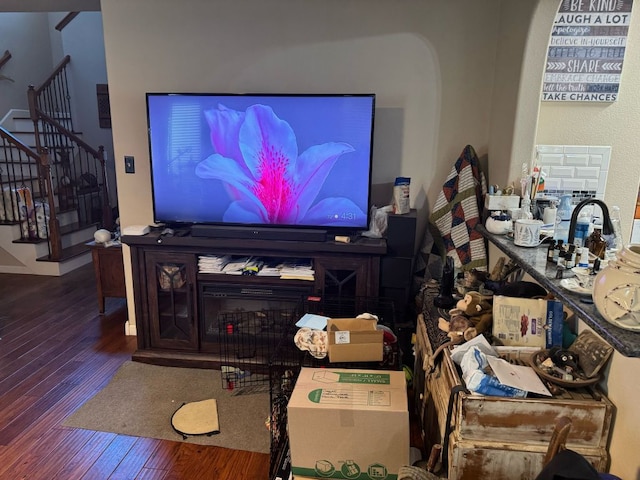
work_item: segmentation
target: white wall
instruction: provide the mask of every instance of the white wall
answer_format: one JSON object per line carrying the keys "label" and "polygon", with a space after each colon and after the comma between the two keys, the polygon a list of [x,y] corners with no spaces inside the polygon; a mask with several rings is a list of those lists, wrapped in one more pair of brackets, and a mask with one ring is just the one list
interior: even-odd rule
{"label": "white wall", "polygon": [[[114,143],[122,225],[149,224],[152,218],[144,92],[150,91],[213,92],[217,91],[312,92],[376,92],[377,109],[373,181],[390,183],[398,175],[412,177],[412,206],[424,211],[433,203],[449,170],[466,144],[473,144],[481,155],[487,151],[499,2],[469,0],[453,2],[403,0],[296,2],[281,0],[235,2],[231,0],[175,2],[168,0],[104,0],[102,9],[113,124]],[[123,173],[123,155],[136,157],[136,174]],[[130,300],[130,319],[135,318]]]}
{"label": "white wall", "polygon": [[377,93],[377,117],[373,173],[375,182],[392,181],[397,175],[411,175],[413,204],[419,208],[428,195],[433,202],[449,168],[467,143],[473,144],[479,152],[486,151],[491,97],[498,1],[423,2],[403,1],[293,2],[280,0],[243,2],[221,1],[208,2],[192,0],[189,7],[170,1],[138,1],[107,0],[102,4],[114,128],[116,162],[120,172],[123,154],[137,156],[138,174],[118,176],[118,189],[125,189],[123,199],[135,198],[138,209],[123,216],[123,223],[148,223],[152,220],[144,103],[145,91],[228,91],[323,92],[358,91]]}
{"label": "white wall", "polygon": [[[611,158],[604,201],[610,206],[617,205],[621,207],[623,236],[628,242],[640,179],[640,162],[638,158],[638,131],[640,127],[640,35],[640,16],[639,5],[634,5],[629,32],[618,101],[614,103],[541,102],[535,143],[542,144],[588,145],[607,145],[612,147]],[[640,384],[636,380],[640,372],[640,358],[627,358],[616,352],[611,361],[606,379],[602,385],[617,409],[610,449],[612,459],[611,472],[625,479],[640,479],[640,461],[638,455],[640,448],[640,417],[637,413],[637,403],[640,396]],[[580,329],[586,328],[582,323]]]}
{"label": "white wall", "polygon": [[[8,76],[15,81],[0,80],[0,120],[11,109],[28,109],[27,91],[30,84],[36,84],[47,78],[53,68],[53,62],[51,56],[48,28],[48,16],[44,13],[0,13],[0,56],[8,49],[13,57],[0,69],[0,74]],[[45,48],[36,48],[41,44]]]}

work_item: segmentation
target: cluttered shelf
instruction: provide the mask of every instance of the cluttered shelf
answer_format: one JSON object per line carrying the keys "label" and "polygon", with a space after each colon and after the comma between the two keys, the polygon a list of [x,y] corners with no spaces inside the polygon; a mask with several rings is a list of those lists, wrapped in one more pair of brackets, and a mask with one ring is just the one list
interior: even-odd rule
{"label": "cluttered shelf", "polygon": [[[516,246],[511,238],[504,235],[496,235],[489,232],[481,225],[476,228],[492,243],[503,252],[520,265],[522,269],[545,288],[552,293],[574,311],[577,316],[609,343],[620,353],[629,357],[640,357],[640,332],[629,331],[616,326],[606,321],[598,311],[594,303],[585,303],[583,295],[569,291],[561,286],[561,279],[556,278],[557,269],[547,262],[547,250],[545,246],[529,248]],[[568,271],[565,277],[572,274]]]}

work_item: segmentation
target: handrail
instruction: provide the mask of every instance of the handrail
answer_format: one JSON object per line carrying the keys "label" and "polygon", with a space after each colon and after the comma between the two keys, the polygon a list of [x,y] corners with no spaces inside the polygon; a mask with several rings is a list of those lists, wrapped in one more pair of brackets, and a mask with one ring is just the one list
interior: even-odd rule
{"label": "handrail", "polygon": [[40,118],[53,126],[71,139],[85,150],[101,161],[103,161],[103,158],[97,150],[89,145],[83,140],[74,133],[65,127],[57,121],[45,113],[37,107],[34,107]]}
{"label": "handrail", "polygon": [[77,12],[71,12],[66,15],[55,27],[56,30],[60,31],[74,19],[80,12],[76,11]]}
{"label": "handrail", "polygon": [[[54,205],[53,188],[50,166],[47,149],[44,149],[39,155],[4,128],[0,126],[0,137],[13,148],[15,148],[38,165],[39,174],[37,180],[40,185],[40,192],[46,192],[49,209],[49,218],[46,228],[46,238],[49,246],[50,258],[55,261],[62,259],[62,241],[60,229],[60,225]],[[25,218],[19,221],[27,222],[27,233],[21,226],[21,238],[30,237],[30,231],[32,227],[36,230],[35,238],[45,239],[41,236],[38,224],[42,221],[36,218],[32,218],[27,212]],[[15,183],[10,180],[8,184],[10,188],[13,182],[13,187],[25,186],[24,182]],[[15,221],[21,219],[10,215],[11,219]],[[34,187],[33,182],[29,187]]]}
{"label": "handrail", "polygon": [[35,160],[39,160],[41,158],[37,154],[25,144],[4,128],[4,127],[0,126],[0,136],[4,137],[9,141],[17,148],[31,158]]}
{"label": "handrail", "polygon": [[56,67],[51,75],[38,87],[34,87],[35,92],[37,96],[53,82],[59,73],[61,73],[70,61],[70,56],[66,55],[60,63]]}
{"label": "handrail", "polygon": [[2,68],[12,57],[12,56],[9,50],[6,50],[0,59],[0,68]]}
{"label": "handrail", "polygon": [[31,167],[21,166],[19,172],[25,171],[31,173],[32,189],[47,204],[50,212],[48,230],[22,239],[29,241],[45,239],[49,242],[49,260],[60,260],[62,256],[62,243],[58,214],[69,213],[65,218],[70,226],[83,228],[93,225],[111,229],[113,221],[113,214],[109,200],[109,185],[103,146],[96,149],[83,140],[75,131],[70,101],[71,95],[67,69],[70,59],[68,54],[56,67],[52,74],[38,87],[29,86],[27,94],[30,116],[34,128],[35,148],[29,148],[3,128],[0,138],[8,137],[10,145],[26,159],[38,166],[37,172]]}

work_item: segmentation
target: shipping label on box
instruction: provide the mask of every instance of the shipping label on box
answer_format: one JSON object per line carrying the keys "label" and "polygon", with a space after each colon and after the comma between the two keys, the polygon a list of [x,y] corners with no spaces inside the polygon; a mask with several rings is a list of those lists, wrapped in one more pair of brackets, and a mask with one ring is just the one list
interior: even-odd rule
{"label": "shipping label on box", "polygon": [[396,479],[399,468],[409,463],[409,418],[405,376],[403,372],[393,371],[303,368],[297,380],[287,408],[288,426],[293,477],[387,480]]}
{"label": "shipping label on box", "polygon": [[328,343],[328,349],[329,361],[333,363],[338,362],[358,362],[379,361],[383,361],[383,331],[377,329],[377,321],[373,319],[347,318],[332,318],[327,321]]}
{"label": "shipping label on box", "polygon": [[495,296],[493,300],[493,323],[492,332],[494,337],[503,345],[545,348],[562,345],[564,315],[562,303],[557,301],[499,296]]}

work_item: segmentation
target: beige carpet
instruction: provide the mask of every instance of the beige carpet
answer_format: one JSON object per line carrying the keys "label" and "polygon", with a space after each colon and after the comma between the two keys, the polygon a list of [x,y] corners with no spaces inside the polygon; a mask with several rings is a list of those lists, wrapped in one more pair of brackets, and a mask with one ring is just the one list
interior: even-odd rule
{"label": "beige carpet", "polygon": [[[64,426],[136,436],[188,442],[265,453],[269,453],[269,433],[265,424],[269,414],[269,401],[268,388],[264,386],[243,392],[230,392],[222,388],[220,374],[217,370],[165,367],[129,361],[124,363],[116,373],[108,385],[64,421]],[[217,399],[220,433],[212,436],[190,436],[185,440],[171,427],[171,416],[184,403],[205,400],[211,398]]]}

